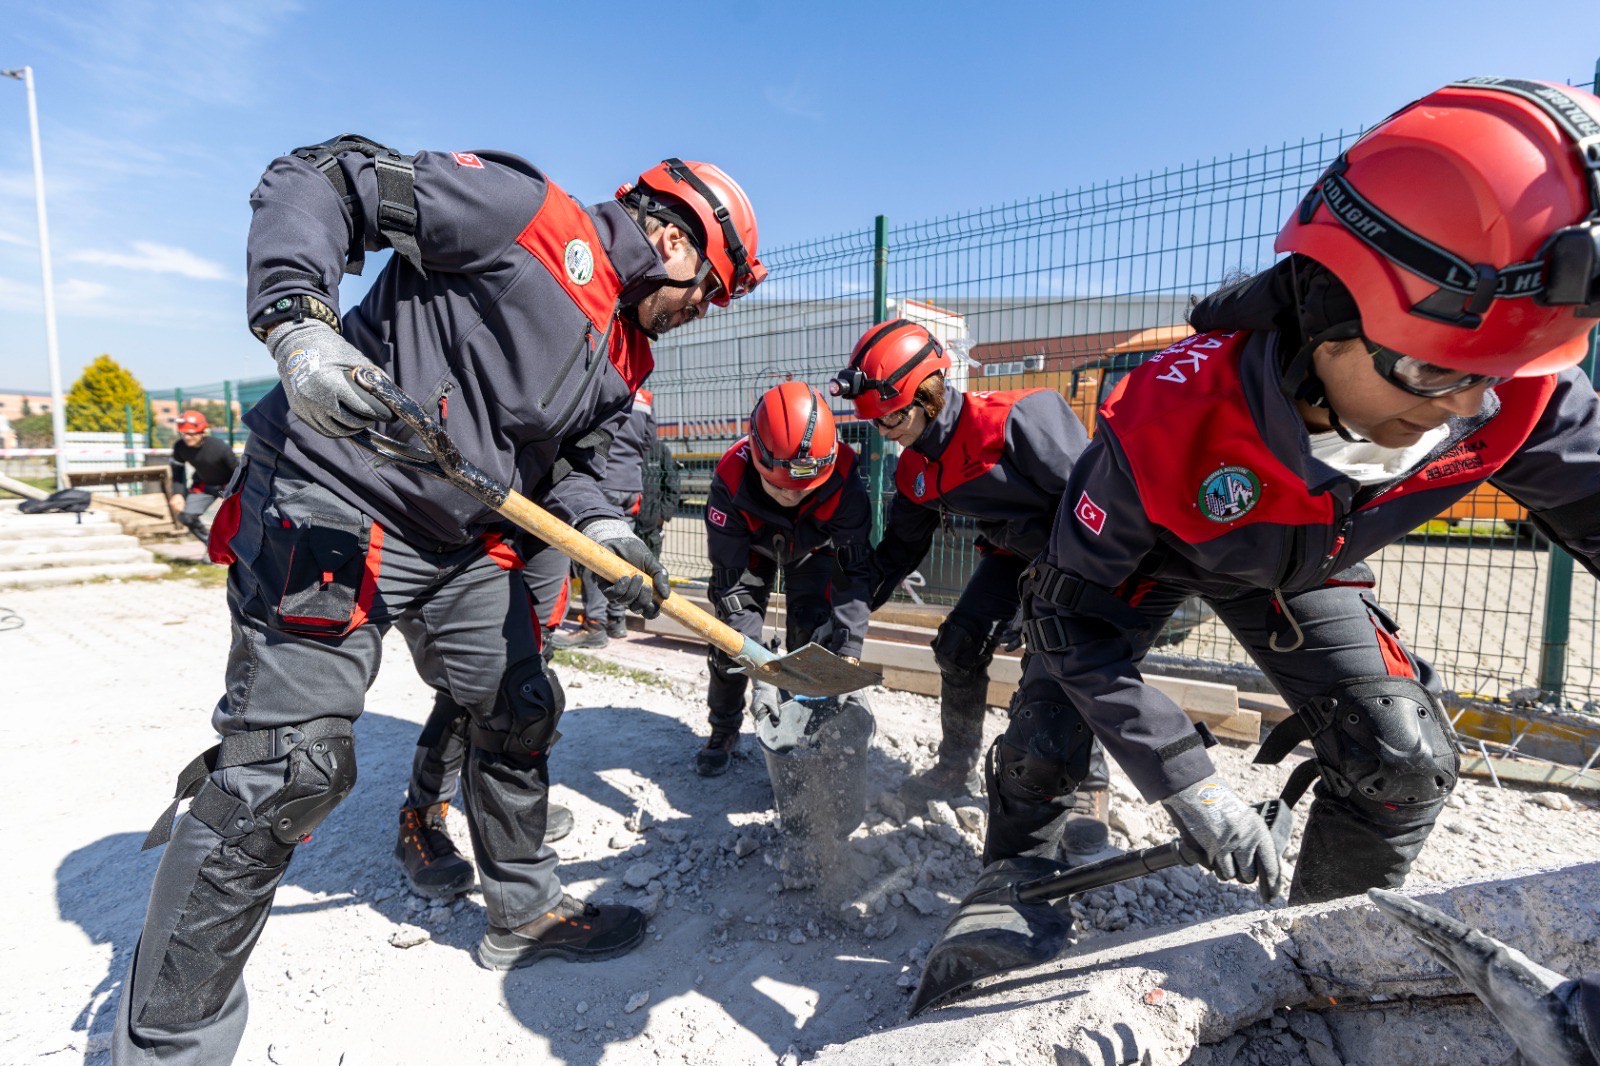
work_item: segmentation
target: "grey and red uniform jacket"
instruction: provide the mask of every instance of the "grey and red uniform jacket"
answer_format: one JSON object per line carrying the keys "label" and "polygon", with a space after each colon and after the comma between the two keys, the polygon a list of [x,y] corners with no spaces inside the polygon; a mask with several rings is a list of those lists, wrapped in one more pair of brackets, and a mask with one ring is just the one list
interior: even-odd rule
{"label": "grey and red uniform jacket", "polygon": [[915,443],[902,452],[895,471],[896,493],[890,505],[885,532],[873,556],[872,607],[881,606],[924,558],[946,513],[976,518],[981,551],[1004,551],[1030,560],[1044,550],[1070,469],[1088,444],[1087,431],[1061,395],[1049,388],[965,393],[946,388],[946,404]]}
{"label": "grey and red uniform jacket", "polygon": [[632,497],[631,513],[636,513],[644,484],[644,464],[655,443],[656,429],[653,414],[653,397],[649,389],[638,389],[627,410],[616,416],[608,426],[612,438],[604,462],[600,486],[608,493]]}
{"label": "grey and red uniform jacket", "polygon": [[[654,365],[648,336],[618,312],[660,285],[667,275],[641,228],[615,200],[585,208],[526,161],[509,153],[420,152],[414,157],[415,241],[422,270],[394,255],[359,306],[342,316],[343,336],[438,416],[467,459],[573,524],[616,513],[597,485],[605,422],[625,407]],[[381,192],[372,157],[349,150],[336,157],[352,200],[347,206],[320,170],[293,154],[273,161],[252,196],[253,217],[248,244],[248,311],[252,321],[282,296],[311,295],[338,311],[337,292],[349,248],[390,246],[380,227]],[[498,521],[496,515],[466,493],[368,453],[351,442],[322,436],[296,419],[278,387],[244,418],[256,439],[289,458],[340,497],[419,546],[439,550],[461,546]],[[409,431],[393,422],[383,432],[406,440]]]}
{"label": "grey and red uniform jacket", "polygon": [[1029,598],[1028,643],[1147,800],[1162,800],[1215,772],[1184,712],[1140,678],[1127,638],[1141,620],[1127,608],[1157,584],[1177,586],[1206,597],[1224,599],[1267,588],[1293,593],[1333,582],[1370,584],[1371,571],[1359,562],[1409,533],[1487,480],[1518,501],[1549,534],[1600,577],[1600,401],[1580,369],[1497,385],[1475,416],[1450,420],[1448,436],[1410,470],[1388,483],[1363,487],[1312,457],[1305,423],[1279,384],[1278,333],[1198,333],[1157,355],[1127,376],[1102,406],[1100,431],[1071,473],[1037,585]]}
{"label": "grey and red uniform jacket", "polygon": [[707,545],[712,574],[707,595],[723,620],[746,636],[759,641],[773,570],[762,559],[786,568],[814,554],[831,556],[835,574],[829,591],[837,654],[860,658],[871,613],[867,603],[870,548],[871,505],[856,453],[840,441],[832,477],[793,509],[776,503],[759,485],[760,474],[750,460],[749,438],[741,438],[720,458],[711,481],[706,510]]}

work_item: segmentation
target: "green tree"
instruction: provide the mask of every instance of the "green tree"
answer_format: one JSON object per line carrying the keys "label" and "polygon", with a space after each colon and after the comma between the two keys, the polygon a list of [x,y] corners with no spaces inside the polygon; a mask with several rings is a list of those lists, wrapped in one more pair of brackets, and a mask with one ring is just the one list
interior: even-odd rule
{"label": "green tree", "polygon": [[53,448],[53,430],[51,417],[48,413],[40,414],[29,413],[11,421],[11,428],[16,433],[19,448]]}
{"label": "green tree", "polygon": [[20,413],[21,417],[29,417],[34,413],[31,408],[31,404],[28,398],[24,396],[21,401],[21,409]]}
{"label": "green tree", "polygon": [[121,432],[126,426],[125,407],[132,405],[135,432],[144,432],[146,428],[144,389],[136,378],[107,354],[102,354],[86,367],[79,379],[73,384],[66,397],[66,427],[73,431]]}

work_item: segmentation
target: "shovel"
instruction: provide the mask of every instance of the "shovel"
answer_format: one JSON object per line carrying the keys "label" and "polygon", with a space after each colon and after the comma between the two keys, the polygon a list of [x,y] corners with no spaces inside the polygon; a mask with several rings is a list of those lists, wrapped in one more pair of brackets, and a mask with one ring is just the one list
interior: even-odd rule
{"label": "shovel", "polygon": [[[404,466],[449,482],[592,572],[611,582],[641,573],[631,565],[464,459],[441,425],[377,367],[358,367],[351,372],[354,382],[387,405],[416,436],[426,451],[417,452],[400,442],[372,430],[363,431],[352,438],[358,444]],[[851,663],[813,643],[782,657],[718,620],[674,592],[660,602],[661,611],[740,663],[742,673],[792,691],[814,696],[837,696],[879,683],[881,674]]]}
{"label": "shovel", "polygon": [[[908,1019],[928,1009],[948,1003],[981,980],[1015,970],[1046,964],[1058,956],[1068,943],[1072,929],[1071,913],[1054,905],[1070,896],[1175,866],[1196,864],[1201,857],[1176,840],[1034,879],[986,886],[981,878],[978,887],[962,901],[956,913],[929,954],[908,1011]],[[1254,805],[1268,825],[1280,856],[1287,845],[1292,827],[1292,809],[1279,798]],[[1024,929],[998,927],[992,918],[997,915],[1020,919]],[[1053,866],[1047,859],[1015,860]]]}

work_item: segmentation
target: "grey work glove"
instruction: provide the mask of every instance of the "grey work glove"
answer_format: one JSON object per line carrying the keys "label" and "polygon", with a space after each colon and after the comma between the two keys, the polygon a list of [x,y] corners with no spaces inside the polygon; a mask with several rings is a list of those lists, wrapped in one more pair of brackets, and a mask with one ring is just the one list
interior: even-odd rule
{"label": "grey work glove", "polygon": [[[613,518],[602,518],[590,522],[582,528],[583,534],[650,576],[651,584],[646,584],[643,576],[638,574],[602,586],[601,591],[610,603],[619,604],[647,618],[656,618],[660,610],[658,599],[663,600],[672,593],[667,571],[642,540],[635,535],[629,523]],[[595,574],[596,580],[604,580]]]}
{"label": "grey work glove", "polygon": [[1269,902],[1279,894],[1283,879],[1278,845],[1261,814],[1243,801],[1222,779],[1213,775],[1161,801],[1178,830],[1185,844],[1202,854],[1203,864],[1220,878],[1245,883],[1257,883],[1263,902]]}
{"label": "grey work glove", "polygon": [[266,343],[278,367],[291,410],[316,431],[328,437],[348,437],[373,425],[393,420],[391,409],[351,380],[350,370],[375,364],[326,323],[308,320],[280,325],[268,335]]}
{"label": "grey work glove", "polygon": [[1513,1039],[1526,1062],[1562,1066],[1577,1066],[1593,1062],[1572,1004],[1580,984],[1534,962],[1524,954],[1427,905],[1387,890],[1369,889],[1368,896],[1384,914],[1411,932],[1427,953],[1459,976],[1464,983],[1488,1008]]}

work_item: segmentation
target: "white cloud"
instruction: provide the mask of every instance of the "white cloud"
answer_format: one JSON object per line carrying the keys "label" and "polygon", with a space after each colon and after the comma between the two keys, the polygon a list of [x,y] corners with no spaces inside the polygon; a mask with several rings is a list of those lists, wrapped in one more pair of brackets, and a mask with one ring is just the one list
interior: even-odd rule
{"label": "white cloud", "polygon": [[798,83],[793,83],[786,87],[766,86],[763,95],[767,103],[782,112],[791,116],[812,121],[821,121],[825,116],[809,99],[810,94]]}
{"label": "white cloud", "polygon": [[223,266],[181,248],[147,241],[134,241],[133,254],[103,250],[91,250],[74,253],[69,257],[74,261],[147,273],[173,274],[198,280],[231,281],[237,280]]}
{"label": "white cloud", "polygon": [[36,247],[36,242],[31,238],[0,229],[0,244],[12,245],[18,247],[31,248]]}

